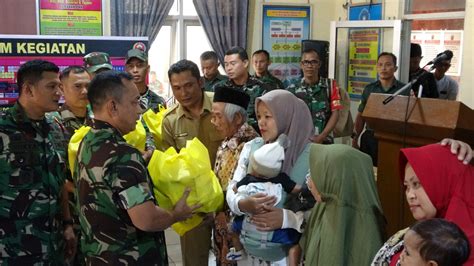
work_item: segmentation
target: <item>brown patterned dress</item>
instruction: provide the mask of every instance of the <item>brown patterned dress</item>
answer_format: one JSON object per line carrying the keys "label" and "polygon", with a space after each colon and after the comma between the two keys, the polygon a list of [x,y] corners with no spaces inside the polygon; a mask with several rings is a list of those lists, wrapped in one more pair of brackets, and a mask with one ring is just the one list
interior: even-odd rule
{"label": "brown patterned dress", "polygon": [[[217,151],[216,160],[214,170],[215,173],[218,178],[224,192],[226,191],[228,184],[232,178],[240,156],[240,152],[242,151],[244,144],[258,136],[257,132],[251,126],[246,123],[244,123],[232,137],[223,140]],[[216,214],[214,226],[214,252],[216,256],[216,261],[217,265],[235,265],[237,263],[225,260],[230,247],[232,247],[232,240],[228,230],[228,225],[230,222],[230,211],[228,208],[227,204],[224,204],[224,211]]]}

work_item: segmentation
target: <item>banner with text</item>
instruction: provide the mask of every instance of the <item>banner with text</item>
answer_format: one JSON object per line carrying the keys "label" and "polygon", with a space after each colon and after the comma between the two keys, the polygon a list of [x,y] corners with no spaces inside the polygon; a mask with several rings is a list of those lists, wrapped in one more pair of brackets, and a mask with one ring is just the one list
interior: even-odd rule
{"label": "banner with text", "polygon": [[348,77],[348,83],[347,88],[352,98],[359,98],[362,93],[365,86],[377,80],[376,64],[380,45],[380,29],[374,28],[372,29],[351,29],[349,32],[349,54]]}
{"label": "banner with text", "polygon": [[59,66],[61,70],[72,65],[83,65],[83,56],[89,53],[98,51],[109,53],[114,69],[124,71],[124,61],[127,51],[132,48],[137,43],[143,43],[147,48],[148,40],[146,37],[79,37],[61,36],[61,39],[52,36],[22,35],[0,35],[0,105],[11,105],[18,97],[18,90],[16,86],[16,74],[20,65],[32,59],[42,59],[50,61]]}

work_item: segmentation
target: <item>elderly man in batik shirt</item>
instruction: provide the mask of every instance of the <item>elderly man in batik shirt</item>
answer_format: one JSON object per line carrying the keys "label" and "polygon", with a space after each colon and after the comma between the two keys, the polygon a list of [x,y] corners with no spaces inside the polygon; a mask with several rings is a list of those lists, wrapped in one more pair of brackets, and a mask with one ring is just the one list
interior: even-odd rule
{"label": "elderly man in batik shirt", "polygon": [[[254,128],[247,123],[247,108],[250,100],[250,96],[242,90],[237,89],[233,86],[228,86],[225,84],[219,84],[214,87],[215,91],[212,108],[212,122],[218,132],[224,139],[219,147],[217,151],[216,160],[214,170],[224,191],[226,190],[228,183],[232,178],[235,169],[242,149],[245,143],[257,137],[258,135]],[[229,265],[230,262],[225,259],[231,243],[231,238],[227,231],[227,225],[230,215],[227,206],[224,211],[217,213],[215,221],[214,237],[216,252],[216,260],[222,265]]]}

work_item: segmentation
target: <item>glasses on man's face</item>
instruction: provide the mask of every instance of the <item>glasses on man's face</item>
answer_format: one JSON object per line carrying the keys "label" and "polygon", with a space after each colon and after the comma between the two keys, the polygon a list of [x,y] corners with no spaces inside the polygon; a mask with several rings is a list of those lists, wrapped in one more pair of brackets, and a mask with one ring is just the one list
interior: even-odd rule
{"label": "glasses on man's face", "polygon": [[301,62],[303,65],[304,66],[315,66],[319,64],[321,62],[318,60],[304,60]]}

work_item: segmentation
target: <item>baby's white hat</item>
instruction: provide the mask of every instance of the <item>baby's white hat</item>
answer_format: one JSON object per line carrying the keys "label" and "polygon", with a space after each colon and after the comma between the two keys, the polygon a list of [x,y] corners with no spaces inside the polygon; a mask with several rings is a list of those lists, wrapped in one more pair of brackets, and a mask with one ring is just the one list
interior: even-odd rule
{"label": "baby's white hat", "polygon": [[264,145],[255,151],[250,158],[250,164],[253,171],[263,177],[272,178],[276,176],[280,173],[281,169],[285,156],[285,149],[289,146],[289,142],[288,138],[285,134],[281,134],[275,142]]}

